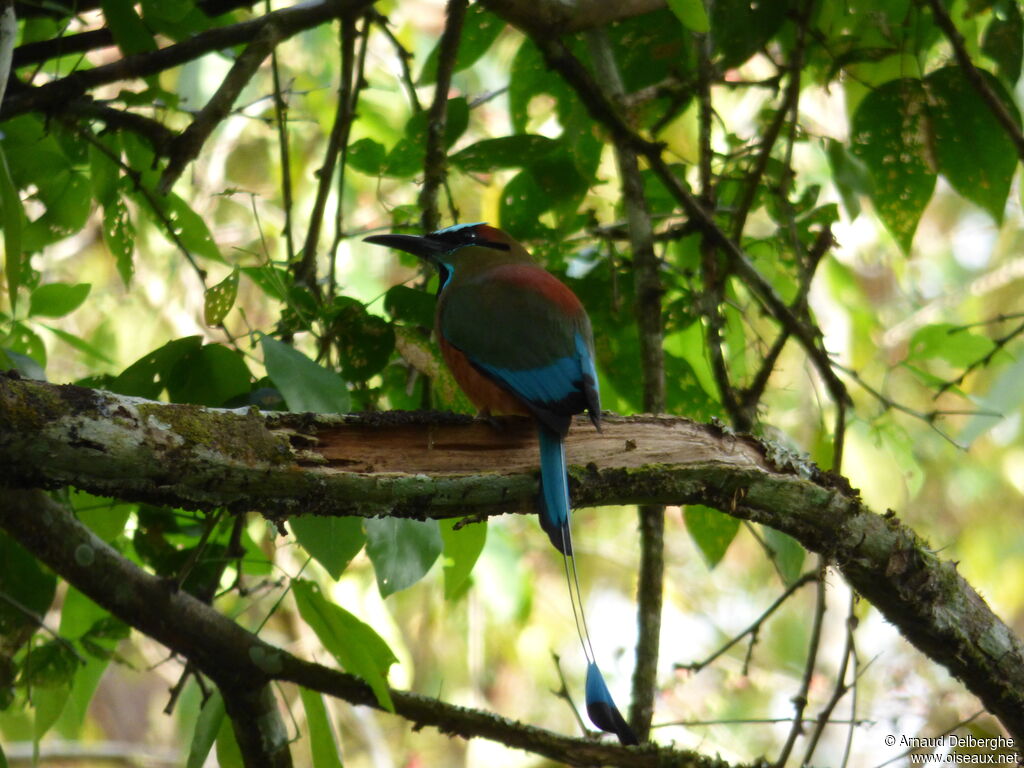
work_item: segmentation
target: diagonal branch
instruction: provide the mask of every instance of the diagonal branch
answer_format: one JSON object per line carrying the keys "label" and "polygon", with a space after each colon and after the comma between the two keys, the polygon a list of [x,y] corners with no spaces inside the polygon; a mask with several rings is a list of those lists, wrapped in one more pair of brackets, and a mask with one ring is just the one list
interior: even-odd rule
{"label": "diagonal branch", "polygon": [[[289,681],[356,704],[381,708],[369,686],[355,676],[302,660],[266,642],[186,592],[170,588],[165,581],[147,573],[97,537],[68,511],[41,491],[18,491],[5,488],[0,496],[0,527],[40,560],[112,614],[191,660],[225,692],[225,703],[236,732],[248,765],[289,766],[287,735],[268,688],[271,680]],[[455,706],[427,697],[391,689],[396,714],[420,727],[429,725],[454,736],[487,738],[573,766],[592,766],[711,768],[728,765],[689,751],[654,746],[638,749],[563,736],[478,710]]]}
{"label": "diagonal branch", "polygon": [[272,12],[253,20],[205,31],[183,41],[152,52],[130,55],[106,65],[76,71],[64,77],[41,86],[18,88],[17,92],[10,93],[0,109],[0,121],[32,111],[47,111],[61,108],[66,101],[83,96],[98,86],[157,74],[222,49],[245,44],[255,39],[268,24],[274,24],[283,39],[349,13],[360,13],[372,0],[319,0]]}

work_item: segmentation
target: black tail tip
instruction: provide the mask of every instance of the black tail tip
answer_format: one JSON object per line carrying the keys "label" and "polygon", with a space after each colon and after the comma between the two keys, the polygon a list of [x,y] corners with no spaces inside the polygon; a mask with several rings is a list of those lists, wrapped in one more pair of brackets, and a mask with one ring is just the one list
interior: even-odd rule
{"label": "black tail tip", "polygon": [[586,706],[588,715],[594,725],[603,731],[616,734],[622,745],[629,746],[638,745],[639,741],[631,728],[620,713],[613,700],[602,675],[596,664],[592,662],[588,665],[586,684]]}
{"label": "black tail tip", "polygon": [[627,746],[639,745],[639,741],[636,736],[615,705],[604,702],[592,702],[587,705],[588,715],[595,726],[603,731],[615,734],[622,745]]}

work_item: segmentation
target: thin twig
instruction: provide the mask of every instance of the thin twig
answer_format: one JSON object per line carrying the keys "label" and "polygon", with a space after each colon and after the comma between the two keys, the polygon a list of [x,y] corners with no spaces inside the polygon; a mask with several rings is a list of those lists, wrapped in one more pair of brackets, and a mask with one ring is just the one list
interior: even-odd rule
{"label": "thin twig", "polygon": [[810,686],[817,660],[826,605],[826,583],[827,565],[824,557],[818,556],[819,563],[817,575],[817,596],[814,616],[802,680],[797,693],[793,698],[795,714],[787,739],[775,763],[776,768],[782,768],[788,760],[797,739],[803,732],[803,714],[807,706]]}
{"label": "thin twig", "polygon": [[[702,661],[685,664],[676,664],[674,668],[697,672],[707,667],[724,654],[746,636],[756,634],[764,623],[781,607],[790,596],[803,586],[817,580],[817,571],[807,571],[787,587],[779,597],[759,616],[748,627]],[[789,721],[790,717],[783,720]]]}
{"label": "thin twig", "polygon": [[816,726],[809,739],[801,765],[809,765],[825,728],[829,724],[832,713],[839,702],[853,686],[846,682],[847,671],[851,660],[856,658],[856,651],[854,635],[858,620],[855,614],[856,593],[851,590],[848,613],[846,623],[846,638],[840,667],[836,675],[836,681],[832,695],[817,717]]}
{"label": "thin twig", "polygon": [[445,27],[440,40],[434,95],[427,117],[424,163],[424,182],[418,198],[423,231],[432,232],[438,229],[440,224],[440,213],[438,209],[438,193],[446,181],[447,163],[445,140],[447,117],[448,94],[456,62],[468,0],[448,0]]}

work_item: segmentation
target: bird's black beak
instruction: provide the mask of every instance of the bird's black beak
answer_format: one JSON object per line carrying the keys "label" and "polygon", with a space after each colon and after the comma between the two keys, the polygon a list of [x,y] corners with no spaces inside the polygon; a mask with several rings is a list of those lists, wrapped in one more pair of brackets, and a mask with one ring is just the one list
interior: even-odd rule
{"label": "bird's black beak", "polygon": [[381,245],[406,252],[436,264],[440,255],[449,250],[450,246],[427,237],[401,234],[386,234],[382,235],[376,235],[364,238],[365,242]]}

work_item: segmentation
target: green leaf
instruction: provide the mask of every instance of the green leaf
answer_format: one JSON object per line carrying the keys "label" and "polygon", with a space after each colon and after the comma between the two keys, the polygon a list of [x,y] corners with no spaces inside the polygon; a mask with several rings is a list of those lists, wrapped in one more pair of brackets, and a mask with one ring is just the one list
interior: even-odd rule
{"label": "green leaf", "polygon": [[497,169],[527,166],[543,158],[561,146],[560,142],[543,136],[527,134],[519,134],[499,138],[482,140],[465,148],[449,158],[452,164],[466,172],[489,172]]}
{"label": "green leaf", "polygon": [[188,204],[178,195],[172,193],[166,196],[166,208],[165,213],[168,222],[182,244],[188,252],[221,263],[225,262],[216,244],[208,227],[202,217],[190,208]]}
{"label": "green leaf", "polygon": [[233,725],[230,717],[223,717],[216,738],[216,752],[218,768],[245,768],[245,763],[235,735]]}
{"label": "green leaf", "polygon": [[203,705],[196,723],[185,768],[202,768],[214,744],[222,722],[225,718],[225,709],[223,700],[219,691],[214,691]]}
{"label": "green leaf", "polygon": [[347,611],[324,598],[316,584],[303,580],[294,580],[291,585],[301,617],[313,630],[326,648],[346,671],[362,678],[373,690],[380,705],[390,712],[395,712],[386,678],[389,668],[398,661],[384,640],[369,626]]}
{"label": "green leaf", "polygon": [[[413,114],[406,124],[404,137],[400,139],[388,154],[381,174],[401,178],[407,178],[415,175],[423,170],[428,115],[425,110]],[[468,103],[465,98],[460,97],[448,100],[444,144],[446,148],[451,147],[467,128],[469,114]]]}
{"label": "green leaf", "polygon": [[339,355],[342,374],[347,381],[356,382],[365,381],[383,369],[389,361],[395,346],[394,330],[390,324],[378,316],[368,313],[363,303],[348,297],[336,297],[330,308],[330,332]]}
{"label": "green leaf", "polygon": [[65,640],[49,640],[32,648],[26,656],[21,677],[21,682],[34,688],[69,688],[79,664],[78,658]]}
{"label": "green leaf", "polygon": [[203,339],[197,335],[173,340],[141,358],[126,369],[110,385],[110,390],[117,393],[149,399],[157,399],[166,387],[167,380],[175,365],[181,357],[200,349]]}
{"label": "green leaf", "polygon": [[309,731],[310,750],[312,755],[313,768],[342,768],[343,764],[335,732],[330,721],[322,696],[322,694],[300,686],[299,691],[306,715],[306,721]]}
{"label": "green leaf", "polygon": [[[929,114],[934,140],[934,147],[939,171],[961,195],[988,211],[997,223],[1001,222],[1012,179],[1018,162],[1015,146],[982,98],[964,75],[959,66],[949,66],[929,74],[925,81],[929,99]],[[1010,96],[994,76],[981,71],[991,88],[998,96],[1018,127],[1021,123],[1019,113]]]}
{"label": "green leaf", "polygon": [[376,177],[381,175],[387,152],[383,145],[370,138],[362,138],[349,145],[346,156],[347,165],[367,175]]}
{"label": "green leaf", "polygon": [[22,233],[26,219],[18,190],[13,181],[4,150],[0,145],[0,224],[2,224],[5,250],[5,259],[4,268],[10,305],[13,312],[17,304],[17,292],[21,283]]}
{"label": "green leaf", "polygon": [[345,517],[305,515],[290,519],[289,524],[296,538],[306,551],[324,567],[334,580],[338,579],[366,542],[366,535],[363,530],[363,517]]}
{"label": "green leaf", "polygon": [[422,521],[400,518],[386,517],[382,518],[367,518],[364,523],[367,535],[367,552],[374,566],[380,594],[385,597],[409,587],[421,579],[429,570],[444,548],[437,520]]}
{"label": "green leaf", "polygon": [[765,539],[772,551],[774,561],[785,583],[789,586],[800,577],[806,552],[800,543],[788,535],[771,528],[763,527],[763,531]]}
{"label": "green leaf", "polygon": [[70,346],[86,355],[96,361],[102,362],[110,365],[114,365],[114,361],[95,346],[76,336],[61,329],[53,327],[43,323],[38,324],[52,333]]}
{"label": "green leaf", "polygon": [[739,528],[739,520],[716,510],[700,505],[689,505],[684,508],[683,515],[688,533],[697,545],[709,568],[712,569],[721,561],[737,533]]}
{"label": "green leaf", "polygon": [[104,241],[114,258],[119,275],[126,287],[130,284],[134,271],[133,258],[136,232],[128,208],[123,198],[119,197],[104,206],[103,213],[102,228]]}
{"label": "green leaf", "polygon": [[346,413],[350,407],[350,399],[347,387],[339,375],[324,368],[293,348],[271,337],[262,335],[260,341],[268,374],[286,401],[290,410],[299,412]]}
{"label": "green leaf", "polygon": [[436,308],[436,298],[425,291],[414,289],[404,285],[395,285],[385,293],[384,302],[385,310],[396,320],[423,327],[428,328],[433,327]]}
{"label": "green leaf", "polygon": [[740,65],[762,48],[776,32],[785,20],[789,4],[783,0],[774,0],[770,2],[757,2],[753,0],[715,0],[711,4],[710,24],[711,38],[721,59],[717,66],[726,69]]}
{"label": "green leaf", "polygon": [[56,722],[61,715],[67,704],[71,690],[70,677],[64,684],[52,686],[41,687],[33,691],[33,705],[34,709],[33,736],[34,741],[38,743]]}
{"label": "green leaf", "polygon": [[965,368],[983,358],[993,350],[995,343],[987,337],[979,335],[950,324],[936,324],[919,328],[911,338],[908,349],[908,360],[919,360],[941,358],[957,368]]}
{"label": "green leaf", "polygon": [[71,313],[85,301],[91,289],[91,284],[87,283],[72,284],[62,283],[50,283],[38,287],[31,293],[29,314],[33,316],[61,317]]}
{"label": "green leaf", "polygon": [[135,10],[135,0],[102,0],[101,4],[106,22],[118,46],[125,55],[129,55],[156,50],[157,46],[152,35]]}
{"label": "green leaf", "polygon": [[[505,26],[505,22],[478,4],[473,4],[466,9],[453,72],[461,71],[471,66],[486,52]],[[418,81],[418,85],[430,85],[436,82],[440,45],[440,40],[426,59]]]}
{"label": "green leaf", "polygon": [[887,83],[867,95],[861,102],[851,122],[853,154],[863,162],[872,175],[874,204],[880,218],[905,253],[909,253],[914,234],[922,213],[932,195],[936,178],[930,159],[928,145],[927,99],[921,81],[902,77]]}
{"label": "green leaf", "polygon": [[463,594],[470,575],[486,543],[487,522],[468,524],[456,531],[455,527],[459,521],[454,519],[439,521],[444,554],[445,598],[451,600]]}
{"label": "green leaf", "polygon": [[[0,531],[0,592],[17,603],[18,608],[8,601],[0,600],[0,636],[13,636],[24,628],[37,625],[36,618],[42,619],[53,602],[57,581],[52,572],[44,571],[36,559],[4,532]],[[27,617],[21,608],[30,611],[32,615]]]}
{"label": "green leaf", "polygon": [[249,392],[252,384],[252,377],[241,354],[220,344],[209,344],[200,348],[186,351],[170,368],[166,377],[166,386],[171,402],[186,403],[216,407],[220,407],[233,398]]}
{"label": "green leaf", "polygon": [[832,179],[843,201],[843,205],[851,219],[857,218],[861,210],[860,196],[870,196],[872,192],[871,178],[866,166],[851,153],[845,143],[828,139],[826,143],[826,152],[832,172]]}
{"label": "green leaf", "polygon": [[1014,86],[1021,76],[1022,62],[1024,55],[1024,24],[1018,2],[1014,0],[999,0],[993,4],[993,18],[985,31],[982,43],[982,51],[997,64],[999,77],[1010,87]]}
{"label": "green leaf", "polygon": [[703,34],[708,32],[710,27],[709,20],[702,0],[668,0],[669,7],[682,24],[695,32]]}
{"label": "green leaf", "polygon": [[216,285],[207,289],[204,296],[204,318],[207,325],[212,327],[220,326],[236,300],[239,281],[239,271],[236,267],[226,278]]}

